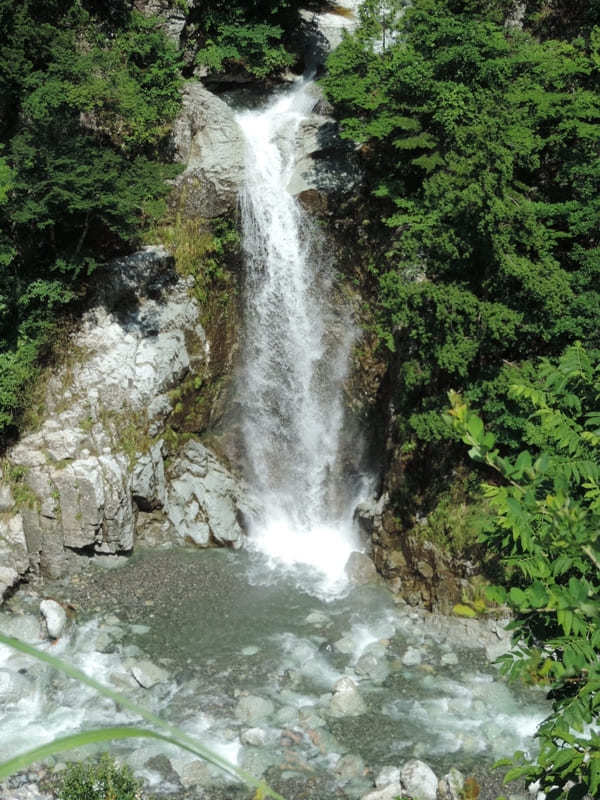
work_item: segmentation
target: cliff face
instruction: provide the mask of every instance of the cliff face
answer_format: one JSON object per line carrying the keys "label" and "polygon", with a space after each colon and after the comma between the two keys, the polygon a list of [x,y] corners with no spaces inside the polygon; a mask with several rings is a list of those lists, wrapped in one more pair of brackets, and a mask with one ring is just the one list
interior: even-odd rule
{"label": "cliff face", "polygon": [[[244,177],[244,148],[233,110],[199,81],[186,84],[181,114],[174,124],[171,139],[175,159],[185,167],[172,184],[168,230],[177,229],[174,238],[158,236],[167,246],[153,246],[103,266],[98,277],[95,298],[70,336],[57,366],[45,374],[37,393],[35,421],[3,460],[0,483],[0,599],[28,573],[56,577],[78,568],[82,558],[130,553],[139,538],[151,543],[171,541],[205,547],[215,545],[240,546],[249,502],[243,482],[235,475],[239,456],[234,403],[229,403],[240,327],[236,246],[230,245],[224,281],[217,292],[202,273],[202,247],[187,245],[207,238],[209,258],[213,256],[210,220],[236,219],[239,190]],[[327,205],[329,195],[359,178],[352,153],[338,138],[336,125],[316,92],[315,111],[297,143],[303,154],[289,189],[308,204]],[[185,14],[168,3],[140,3],[137,10],[162,16],[167,34],[179,42],[186,23]],[[324,53],[330,44],[313,19],[310,26]]]}

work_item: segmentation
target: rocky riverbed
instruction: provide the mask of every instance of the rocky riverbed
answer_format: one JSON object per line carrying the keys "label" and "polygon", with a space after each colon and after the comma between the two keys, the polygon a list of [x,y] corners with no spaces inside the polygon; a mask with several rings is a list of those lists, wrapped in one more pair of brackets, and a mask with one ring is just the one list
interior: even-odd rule
{"label": "rocky riverbed", "polygon": [[[14,596],[1,616],[1,628],[49,650],[174,722],[256,776],[263,776],[288,798],[344,798],[378,800],[397,796],[399,767],[402,791],[409,791],[408,763],[425,761],[438,781],[454,767],[479,782],[482,800],[493,800],[500,792],[499,777],[489,769],[494,759],[531,746],[531,737],[546,708],[541,693],[507,688],[488,660],[507,646],[500,627],[472,621],[438,617],[395,603],[390,593],[377,582],[356,586],[344,596],[322,600],[310,592],[310,574],[266,569],[262,556],[250,552],[188,551],[176,547],[142,552],[109,570],[94,563],[75,579],[54,581]],[[5,701],[0,716],[6,755],[80,727],[129,722],[131,717],[77,684],[2,647],[0,673]],[[157,744],[117,745],[116,754],[127,759],[153,792],[193,798],[247,798],[250,793],[198,761]],[[45,643],[39,608],[41,598],[57,600],[67,613],[65,629],[55,644]],[[16,800],[37,797],[30,781],[40,777],[34,772],[14,780],[1,796]],[[59,760],[48,769],[61,769]]]}

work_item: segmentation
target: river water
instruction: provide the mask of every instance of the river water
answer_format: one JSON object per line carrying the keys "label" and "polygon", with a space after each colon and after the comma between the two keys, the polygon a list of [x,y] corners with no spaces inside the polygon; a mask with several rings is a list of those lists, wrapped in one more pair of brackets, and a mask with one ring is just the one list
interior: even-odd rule
{"label": "river water", "polygon": [[[343,386],[355,333],[349,312],[334,303],[333,269],[326,247],[286,187],[295,166],[299,132],[315,101],[310,82],[301,81],[262,109],[237,115],[247,143],[247,182],[241,202],[247,267],[243,364],[238,383],[244,441],[246,475],[261,511],[253,517],[246,551],[141,550],[119,571],[97,572],[53,586],[54,594],[81,609],[76,621],[56,645],[41,645],[176,723],[254,775],[264,775],[289,798],[359,798],[371,788],[378,769],[416,757],[427,761],[440,775],[452,765],[480,775],[496,758],[532,748],[532,735],[548,709],[539,693],[507,687],[491,664],[489,648],[496,640],[473,622],[443,621],[397,603],[382,584],[349,585],[344,570],[347,557],[361,546],[352,524],[352,511],[369,485],[345,474],[340,462],[344,425]],[[4,757],[79,728],[128,722],[132,717],[75,683],[4,648],[0,648],[0,733]],[[247,790],[186,755],[158,744],[122,743],[117,748],[158,792],[196,786],[195,798],[247,798]],[[39,645],[39,625],[25,598],[11,610],[0,613],[0,629]]]}

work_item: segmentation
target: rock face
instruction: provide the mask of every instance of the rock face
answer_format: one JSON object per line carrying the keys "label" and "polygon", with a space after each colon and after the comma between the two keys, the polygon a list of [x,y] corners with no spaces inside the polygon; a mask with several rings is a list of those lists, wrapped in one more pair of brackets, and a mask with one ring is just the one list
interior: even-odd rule
{"label": "rock face", "polygon": [[169,485],[166,511],[170,521],[181,539],[200,546],[206,546],[212,542],[237,547],[242,545],[243,531],[239,521],[248,502],[242,485],[219,463],[214,455],[199,442],[189,441],[169,469]]}
{"label": "rock face", "polygon": [[[294,170],[288,184],[288,191],[303,201],[309,191],[326,196],[342,190],[348,192],[359,182],[361,174],[359,164],[353,147],[339,137],[338,125],[332,118],[314,113],[299,128],[297,144],[299,153]],[[319,97],[315,101],[318,106]]]}
{"label": "rock face", "polygon": [[[38,430],[25,436],[9,451],[5,480],[0,485],[0,565],[0,598],[30,569],[55,578],[65,573],[77,560],[77,555],[128,553],[133,547],[139,513],[156,512],[163,514],[162,527],[182,539],[190,538],[197,544],[228,544],[240,546],[242,532],[237,521],[237,504],[243,493],[230,473],[202,446],[190,440],[180,458],[174,445],[169,450],[160,436],[174,404],[172,392],[192,369],[200,370],[210,362],[210,348],[200,320],[200,306],[189,294],[187,282],[176,275],[171,257],[160,247],[152,247],[110,264],[106,270],[97,306],[87,312],[73,340],[73,357],[48,379],[43,422]],[[194,523],[203,522],[206,535],[188,532],[192,499],[198,505]],[[167,475],[164,458],[172,455],[171,468]]]}
{"label": "rock face", "polygon": [[182,112],[175,122],[172,137],[177,160],[185,165],[185,169],[173,182],[174,188],[171,200],[173,207],[186,216],[212,218],[234,211],[237,207],[238,192],[244,176],[244,145],[242,135],[229,106],[199,83],[188,83],[184,91]]}

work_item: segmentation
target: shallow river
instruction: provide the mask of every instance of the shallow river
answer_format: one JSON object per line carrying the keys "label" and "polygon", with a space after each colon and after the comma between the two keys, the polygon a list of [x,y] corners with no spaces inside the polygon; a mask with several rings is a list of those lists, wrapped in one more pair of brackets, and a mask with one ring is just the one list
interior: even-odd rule
{"label": "shallow river", "polygon": [[[328,599],[312,594],[310,572],[266,569],[263,555],[247,552],[170,550],[137,554],[126,567],[109,571],[94,570],[76,583],[54,585],[54,596],[70,600],[78,612],[68,635],[47,649],[175,722],[248,771],[266,777],[291,797],[359,797],[373,785],[373,777],[383,765],[398,765],[415,756],[428,762],[440,777],[451,765],[480,776],[495,759],[532,746],[531,737],[546,708],[541,693],[506,686],[490,663],[482,646],[495,640],[459,620],[439,620],[394,602],[391,594],[381,586],[355,586],[344,595]],[[0,732],[5,756],[84,726],[123,723],[132,718],[71,680],[4,648],[0,649]],[[216,788],[232,781],[175,749],[138,741],[118,746],[128,752],[128,759],[156,788],[211,787],[206,797],[248,797],[246,788]],[[0,615],[0,629],[34,642],[40,639],[33,616],[4,613]],[[346,675],[357,685],[350,702],[333,688]],[[146,660],[161,669],[141,678],[152,687],[141,688],[131,670],[147,669]]]}

